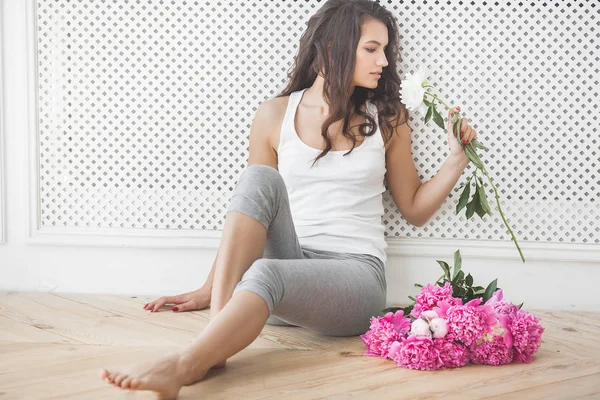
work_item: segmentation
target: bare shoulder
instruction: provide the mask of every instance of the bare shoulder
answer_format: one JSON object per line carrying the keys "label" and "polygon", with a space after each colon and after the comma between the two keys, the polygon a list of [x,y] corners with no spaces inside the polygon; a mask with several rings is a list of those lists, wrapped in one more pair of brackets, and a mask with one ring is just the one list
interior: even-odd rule
{"label": "bare shoulder", "polygon": [[281,127],[289,99],[289,96],[282,96],[265,100],[265,101],[261,103],[257,111],[257,115],[263,122],[269,137],[269,141],[273,149],[277,151],[279,140]]}
{"label": "bare shoulder", "polygon": [[408,124],[408,112],[404,108],[398,113],[394,113],[394,115],[388,116],[386,117],[390,123],[392,127],[392,134],[390,139],[385,143],[385,147],[386,153],[394,141],[395,137],[399,137],[408,135],[409,139],[412,128]]}

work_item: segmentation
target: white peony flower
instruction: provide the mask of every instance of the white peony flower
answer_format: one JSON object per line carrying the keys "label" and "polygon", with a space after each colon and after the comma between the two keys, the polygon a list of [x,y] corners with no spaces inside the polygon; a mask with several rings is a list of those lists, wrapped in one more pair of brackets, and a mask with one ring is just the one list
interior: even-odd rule
{"label": "white peony flower", "polygon": [[446,319],[442,318],[433,318],[430,323],[431,329],[433,332],[433,337],[436,338],[440,338],[445,337],[448,332],[447,324]]}
{"label": "white peony flower", "polygon": [[424,317],[427,322],[429,322],[433,319],[436,318],[438,318],[438,316],[436,312],[432,310],[428,310],[421,313],[421,317]]}
{"label": "white peony flower", "polygon": [[418,71],[413,74],[406,74],[401,86],[402,86],[400,95],[402,103],[405,104],[409,111],[417,111],[421,114],[425,115],[427,108],[423,102],[424,96],[426,91],[424,87],[428,85],[427,78],[428,72],[422,65],[420,65]]}
{"label": "white peony flower", "polygon": [[412,322],[410,335],[417,336],[422,336],[430,338],[431,336],[431,332],[429,328],[429,323],[423,319],[419,318]]}

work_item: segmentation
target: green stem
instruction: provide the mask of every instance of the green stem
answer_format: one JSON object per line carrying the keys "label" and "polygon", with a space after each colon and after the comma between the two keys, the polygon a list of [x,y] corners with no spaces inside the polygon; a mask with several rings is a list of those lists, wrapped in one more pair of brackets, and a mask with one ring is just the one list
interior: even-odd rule
{"label": "green stem", "polygon": [[518,250],[520,255],[523,262],[525,262],[525,260],[522,252],[518,244],[515,236],[513,232],[509,226],[501,209],[499,199],[498,192],[496,186],[493,184],[491,179],[487,171],[484,166],[483,171],[491,185],[494,190],[498,208],[503,220],[505,225],[509,231],[511,235],[511,239],[515,244]]}
{"label": "green stem", "polygon": [[[498,209],[501,215],[505,225],[509,231],[511,235],[511,239],[515,244],[519,252],[521,258],[524,263],[525,261],[523,254],[518,244],[515,236],[513,232],[509,226],[503,213],[501,209],[499,199],[498,192],[496,187],[493,183],[484,165],[482,164],[483,169],[482,170],[494,190],[497,203]],[[440,98],[434,94],[425,91],[425,95],[428,95],[436,99],[448,109],[460,115],[460,114],[449,106]],[[476,150],[471,143],[464,146],[472,146],[471,148],[476,154]],[[474,175],[476,179],[477,168],[475,168]],[[430,86],[424,86],[427,87],[432,87]]]}
{"label": "green stem", "polygon": [[452,108],[447,105],[442,99],[438,97],[434,94],[427,92],[425,92],[425,94],[431,96],[435,99],[436,99],[442,104],[449,110],[452,110]]}
{"label": "green stem", "polygon": [[437,279],[436,282],[437,284],[440,280],[440,279],[444,278],[445,274],[445,273]]}

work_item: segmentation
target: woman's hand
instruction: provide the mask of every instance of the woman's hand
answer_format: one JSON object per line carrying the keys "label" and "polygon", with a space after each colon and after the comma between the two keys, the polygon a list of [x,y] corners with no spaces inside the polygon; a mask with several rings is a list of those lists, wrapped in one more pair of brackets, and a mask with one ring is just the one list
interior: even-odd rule
{"label": "woman's hand", "polygon": [[451,151],[451,156],[455,157],[459,159],[468,159],[463,150],[463,145],[467,145],[472,140],[477,139],[477,134],[475,130],[468,124],[468,119],[465,117],[462,118],[460,128],[461,128],[461,132],[460,136],[462,141],[462,145],[457,140],[453,133],[453,127],[451,121],[454,113],[460,110],[456,108],[453,110],[449,110],[448,117],[448,140]]}
{"label": "woman's hand", "polygon": [[209,307],[211,296],[211,289],[203,287],[197,290],[187,293],[174,296],[164,296],[152,302],[146,304],[143,308],[152,312],[156,311],[166,304],[175,304],[176,306],[172,308],[172,311],[180,312],[183,311],[199,310]]}

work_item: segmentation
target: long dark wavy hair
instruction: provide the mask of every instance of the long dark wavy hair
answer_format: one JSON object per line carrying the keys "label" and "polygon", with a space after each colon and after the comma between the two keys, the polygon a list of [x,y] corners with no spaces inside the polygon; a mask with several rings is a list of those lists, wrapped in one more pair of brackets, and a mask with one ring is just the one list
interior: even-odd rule
{"label": "long dark wavy hair", "polygon": [[[366,0],[329,0],[309,19],[306,29],[300,39],[298,54],[294,58],[294,64],[288,74],[289,82],[286,88],[275,97],[288,96],[293,92],[304,89],[312,85],[321,70],[324,78],[323,94],[331,114],[324,122],[321,128],[321,134],[326,143],[326,149],[314,160],[313,165],[331,150],[331,141],[327,133],[330,125],[343,119],[342,134],[353,142],[353,147],[344,156],[350,154],[356,146],[356,137],[351,133],[349,125],[352,113],[365,117],[367,122],[359,125],[360,136],[371,136],[376,133],[375,121],[369,114],[360,110],[368,98],[378,108],[378,123],[386,144],[391,138],[395,127],[407,122],[408,114],[406,107],[400,100],[401,79],[397,70],[397,62],[401,63],[399,51],[399,30],[394,17],[388,10],[374,1]],[[370,18],[375,19],[386,25],[388,32],[388,44],[384,51],[389,64],[384,68],[377,87],[373,89],[357,86],[352,90],[352,81],[356,56],[356,51],[361,34],[361,25]],[[404,121],[392,126],[389,116],[396,123],[404,117]]]}

